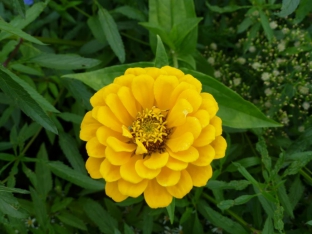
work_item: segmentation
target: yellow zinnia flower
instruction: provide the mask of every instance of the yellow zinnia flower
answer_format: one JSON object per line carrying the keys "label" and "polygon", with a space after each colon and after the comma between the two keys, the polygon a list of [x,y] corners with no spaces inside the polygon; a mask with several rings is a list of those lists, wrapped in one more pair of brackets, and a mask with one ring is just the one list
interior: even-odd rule
{"label": "yellow zinnia flower", "polygon": [[114,82],[95,93],[91,99],[93,109],[86,114],[81,125],[80,138],[87,142],[86,147],[89,157],[86,163],[86,168],[92,178],[102,178],[106,181],[105,190],[107,195],[117,202],[123,201],[128,197],[139,197],[143,192],[146,203],[152,208],[165,207],[171,203],[173,197],[182,198],[194,187],[205,186],[212,173],[211,160],[225,157],[226,142],[222,135],[222,121],[216,114],[218,110],[218,104],[210,93],[201,93],[202,86],[200,82],[192,76],[170,66],[160,68],[128,68],[123,76],[115,78]]}

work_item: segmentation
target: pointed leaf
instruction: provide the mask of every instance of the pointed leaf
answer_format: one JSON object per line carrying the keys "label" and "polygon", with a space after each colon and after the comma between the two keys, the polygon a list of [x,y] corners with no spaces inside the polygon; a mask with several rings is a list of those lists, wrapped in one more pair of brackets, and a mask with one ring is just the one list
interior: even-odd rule
{"label": "pointed leaf", "polygon": [[156,55],[155,59],[154,66],[160,68],[169,64],[168,59],[168,57],[164,46],[160,37],[157,34],[157,42]]}

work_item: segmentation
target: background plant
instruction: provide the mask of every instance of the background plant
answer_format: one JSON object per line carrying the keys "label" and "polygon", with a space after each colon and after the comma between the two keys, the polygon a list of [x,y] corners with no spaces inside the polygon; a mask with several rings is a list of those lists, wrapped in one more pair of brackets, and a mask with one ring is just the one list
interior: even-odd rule
{"label": "background plant", "polygon": [[[118,0],[112,1],[25,1],[17,0],[11,1],[1,0],[0,5],[0,49],[0,89],[1,132],[0,153],[0,231],[6,233],[97,233],[173,233],[272,233],[311,233],[312,210],[310,189],[312,183],[311,162],[311,86],[310,82],[311,60],[311,29],[309,18],[312,10],[309,0],[284,1],[264,0],[244,1],[144,1]],[[194,189],[185,199],[177,200],[166,209],[150,210],[141,197],[116,204],[104,196],[103,190],[104,182],[90,179],[84,167],[86,156],[84,145],[79,139],[80,123],[85,112],[90,109],[89,99],[96,89],[109,83],[128,66],[152,66],[157,46],[156,33],[163,42],[171,65],[178,66],[188,73],[193,69],[205,74],[195,73],[207,91],[214,92],[219,103],[224,123],[224,133],[229,145],[226,157],[213,165],[214,175],[205,188]],[[268,116],[285,125],[279,128],[266,128],[277,124],[256,111],[253,105],[236,98],[235,94],[207,75],[214,77],[256,105]],[[244,121],[233,122],[232,114],[245,115]],[[248,108],[239,108],[239,103],[244,103]],[[164,53],[158,52],[156,63]],[[218,96],[216,87],[224,92]],[[234,109],[227,109],[230,104]]]}

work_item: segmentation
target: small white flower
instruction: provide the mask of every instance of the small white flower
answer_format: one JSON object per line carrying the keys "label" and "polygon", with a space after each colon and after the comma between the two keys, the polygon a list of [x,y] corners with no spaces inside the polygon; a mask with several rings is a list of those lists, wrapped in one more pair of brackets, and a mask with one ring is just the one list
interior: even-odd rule
{"label": "small white flower", "polygon": [[281,121],[283,124],[288,125],[289,121],[289,119],[286,115],[285,117],[283,117]]}
{"label": "small white flower", "polygon": [[222,74],[221,73],[221,72],[217,70],[217,71],[214,72],[215,79],[216,78],[220,78]]}
{"label": "small white flower", "polygon": [[299,132],[304,132],[305,131],[305,127],[303,126],[299,126],[298,129]]}
{"label": "small white flower", "polygon": [[262,65],[258,62],[254,62],[252,65],[252,68],[256,70],[258,70],[261,66]]}
{"label": "small white flower", "polygon": [[214,65],[215,61],[216,60],[212,57],[209,57],[207,60],[209,64]]}
{"label": "small white flower", "polygon": [[271,94],[273,93],[272,90],[270,88],[266,88],[264,92],[267,96],[273,95]]}
{"label": "small white flower", "polygon": [[280,73],[278,70],[274,69],[273,72],[274,76],[278,76]]}
{"label": "small white flower", "polygon": [[309,93],[309,88],[308,87],[300,86],[299,85],[298,90],[300,93],[305,95]]}
{"label": "small white flower", "polygon": [[242,65],[246,63],[246,59],[242,57],[239,57],[237,60],[238,63]]}
{"label": "small white flower", "polygon": [[288,34],[290,30],[287,28],[283,28],[282,31],[283,34]]}
{"label": "small white flower", "polygon": [[271,29],[276,29],[278,25],[276,22],[277,21],[274,21],[270,22],[270,25]]}
{"label": "small white flower", "polygon": [[312,61],[309,62],[309,67],[312,68]]}
{"label": "small white flower", "polygon": [[301,41],[296,41],[294,44],[295,47],[299,47],[301,43],[299,42]]}
{"label": "small white flower", "polygon": [[265,107],[270,108],[272,105],[270,101],[267,101],[264,103]]}
{"label": "small white flower", "polygon": [[223,234],[223,230],[220,228],[216,227],[211,230],[213,233],[222,234]]}
{"label": "small white flower", "polygon": [[264,81],[266,81],[270,79],[270,74],[268,72],[264,72],[263,74],[262,72],[261,79]]}
{"label": "small white flower", "polygon": [[281,52],[285,50],[285,44],[286,43],[282,42],[278,44],[277,47],[279,52]]}
{"label": "small white flower", "polygon": [[310,108],[310,104],[307,102],[303,102],[302,107],[306,110],[308,110]]}
{"label": "small white flower", "polygon": [[25,224],[27,227],[30,227],[34,228],[34,224],[36,221],[36,219],[35,218],[31,219],[31,217],[28,217],[28,219],[26,219]]}
{"label": "small white flower", "polygon": [[241,78],[234,78],[233,81],[234,86],[236,86],[240,85],[241,81]]}
{"label": "small white flower", "polygon": [[217,50],[217,44],[215,43],[211,43],[210,45],[211,49],[216,50]]}
{"label": "small white flower", "polygon": [[256,47],[254,46],[250,46],[249,48],[249,52],[254,53],[256,51]]}
{"label": "small white flower", "polygon": [[277,57],[276,62],[278,65],[279,65],[283,63],[284,63],[284,59],[278,58]]}
{"label": "small white flower", "polygon": [[294,66],[294,69],[298,71],[301,71],[302,69],[303,68],[299,65],[295,65],[297,66]]}
{"label": "small white flower", "polygon": [[257,11],[255,11],[251,14],[254,16],[259,16],[259,12]]}

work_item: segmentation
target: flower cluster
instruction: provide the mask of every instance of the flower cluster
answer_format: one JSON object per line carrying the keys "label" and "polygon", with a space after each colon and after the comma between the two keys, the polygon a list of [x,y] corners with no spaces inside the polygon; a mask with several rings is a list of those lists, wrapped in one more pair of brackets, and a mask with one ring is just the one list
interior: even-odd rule
{"label": "flower cluster", "polygon": [[173,197],[178,198],[184,197],[194,187],[204,186],[212,175],[211,160],[224,157],[227,143],[222,136],[222,121],[216,114],[218,110],[218,104],[210,93],[201,93],[202,86],[200,82],[192,76],[172,67],[166,66],[160,69],[156,68],[128,68],[122,76],[115,78],[114,82],[95,93],[91,100],[93,109],[86,114],[81,125],[80,138],[87,142],[86,147],[89,157],[86,163],[86,168],[92,178],[102,178],[106,181],[105,190],[106,194],[117,202],[123,201],[128,197],[139,197],[143,192],[146,203],[152,208],[165,207],[171,203]]}

